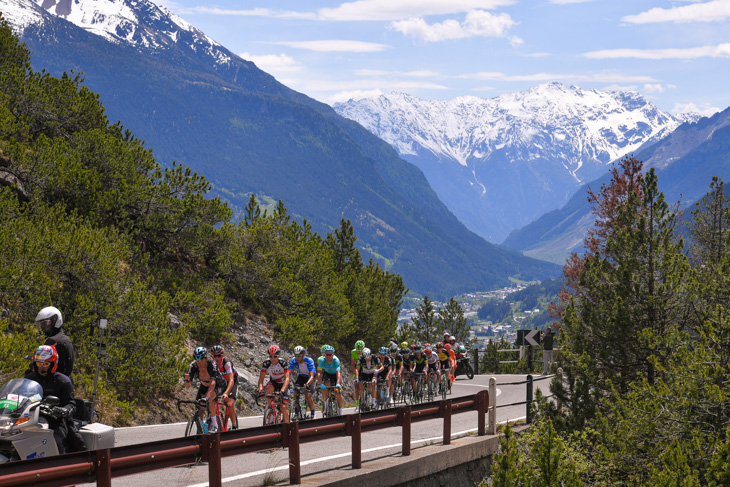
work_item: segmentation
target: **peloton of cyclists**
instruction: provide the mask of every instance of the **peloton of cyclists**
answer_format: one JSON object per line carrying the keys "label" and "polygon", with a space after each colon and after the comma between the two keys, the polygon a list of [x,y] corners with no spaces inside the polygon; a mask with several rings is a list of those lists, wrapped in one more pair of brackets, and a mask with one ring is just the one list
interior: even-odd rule
{"label": "peloton of cyclists", "polygon": [[258,388],[259,396],[264,395],[264,380],[268,372],[270,380],[265,387],[266,395],[270,395],[275,392],[279,392],[281,396],[281,412],[285,423],[289,423],[289,416],[287,406],[289,400],[287,392],[290,380],[290,371],[280,359],[281,349],[276,345],[271,345],[268,350],[269,358],[263,362],[258,384]]}
{"label": "peloton of cyclists", "polygon": [[315,419],[315,408],[312,396],[315,387],[316,369],[313,359],[307,357],[304,347],[298,345],[294,350],[294,356],[290,361],[289,370],[298,372],[298,376],[294,387],[301,387],[305,388],[306,394],[306,402],[310,409],[312,419]]}
{"label": "peloton of cyclists", "polygon": [[323,401],[325,402],[329,396],[329,391],[326,387],[335,385],[334,393],[338,404],[338,414],[342,416],[343,401],[341,393],[342,386],[341,366],[339,358],[334,355],[335,351],[334,347],[330,345],[324,345],[322,348],[323,355],[319,358],[317,370],[318,381],[322,390]]}

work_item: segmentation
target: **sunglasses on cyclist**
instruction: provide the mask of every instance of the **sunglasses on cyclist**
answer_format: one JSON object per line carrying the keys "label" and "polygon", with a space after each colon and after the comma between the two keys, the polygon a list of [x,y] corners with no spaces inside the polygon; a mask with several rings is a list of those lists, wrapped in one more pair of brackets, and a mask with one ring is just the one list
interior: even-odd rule
{"label": "sunglasses on cyclist", "polygon": [[326,353],[325,356],[330,357],[331,357],[335,354],[330,353]]}
{"label": "sunglasses on cyclist", "polygon": [[213,354],[214,357],[218,358],[223,357],[223,354]]}
{"label": "sunglasses on cyclist", "polygon": [[302,357],[305,355],[303,354],[295,354],[296,357]]}

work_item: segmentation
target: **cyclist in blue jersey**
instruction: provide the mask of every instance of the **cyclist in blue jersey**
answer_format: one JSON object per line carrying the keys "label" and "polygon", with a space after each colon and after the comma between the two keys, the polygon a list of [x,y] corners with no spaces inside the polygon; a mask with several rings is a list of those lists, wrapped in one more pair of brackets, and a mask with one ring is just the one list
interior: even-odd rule
{"label": "cyclist in blue jersey", "polygon": [[298,376],[294,385],[298,387],[306,387],[306,400],[311,412],[311,418],[315,419],[315,408],[312,396],[313,391],[314,393],[316,370],[315,365],[313,360],[306,356],[304,347],[298,345],[294,350],[295,355],[290,361],[290,371],[298,371]]}
{"label": "cyclist in blue jersey", "polygon": [[330,345],[326,345],[321,348],[324,354],[319,360],[317,370],[318,381],[322,390],[323,399],[326,403],[329,391],[323,387],[335,385],[335,394],[339,409],[339,415],[342,415],[343,401],[341,393],[342,386],[341,385],[342,381],[340,359],[334,355],[335,349]]}

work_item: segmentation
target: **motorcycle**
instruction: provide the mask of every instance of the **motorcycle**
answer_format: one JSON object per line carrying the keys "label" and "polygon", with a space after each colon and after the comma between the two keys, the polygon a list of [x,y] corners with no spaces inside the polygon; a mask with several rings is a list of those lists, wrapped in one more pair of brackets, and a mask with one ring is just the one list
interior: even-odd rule
{"label": "motorcycle", "polygon": [[464,354],[463,356],[456,359],[456,364],[455,377],[461,375],[466,375],[469,379],[473,379],[474,375],[474,371],[470,361],[467,354]]}
{"label": "motorcycle", "polygon": [[[47,418],[61,419],[65,412],[58,407],[59,401],[54,395],[42,399],[43,390],[39,383],[26,379],[12,379],[4,385],[0,392],[0,463],[58,455],[58,449],[48,422]],[[89,450],[112,448],[114,444],[114,428],[105,425],[74,419],[80,427],[79,431]]]}

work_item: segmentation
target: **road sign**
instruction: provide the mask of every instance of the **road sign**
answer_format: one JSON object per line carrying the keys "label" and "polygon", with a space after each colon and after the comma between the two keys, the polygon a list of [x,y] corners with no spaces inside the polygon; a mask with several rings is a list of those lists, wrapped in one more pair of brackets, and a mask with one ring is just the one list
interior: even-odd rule
{"label": "road sign", "polygon": [[525,334],[524,339],[527,345],[538,346],[540,343],[540,331],[538,330],[531,330],[529,333]]}

